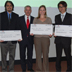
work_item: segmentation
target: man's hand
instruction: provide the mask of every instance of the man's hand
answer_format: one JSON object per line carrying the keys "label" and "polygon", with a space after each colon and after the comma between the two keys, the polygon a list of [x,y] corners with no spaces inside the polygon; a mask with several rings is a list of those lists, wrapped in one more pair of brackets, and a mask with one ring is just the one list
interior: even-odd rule
{"label": "man's hand", "polygon": [[18,40],[19,42],[23,40],[22,38],[22,40],[20,39]]}
{"label": "man's hand", "polygon": [[54,37],[56,37],[55,34],[56,33],[53,33]]}
{"label": "man's hand", "polygon": [[50,37],[52,37],[51,33],[49,36]]}
{"label": "man's hand", "polygon": [[32,33],[29,35],[34,36],[34,34]]}
{"label": "man's hand", "polygon": [[0,42],[5,42],[2,40],[0,40]]}

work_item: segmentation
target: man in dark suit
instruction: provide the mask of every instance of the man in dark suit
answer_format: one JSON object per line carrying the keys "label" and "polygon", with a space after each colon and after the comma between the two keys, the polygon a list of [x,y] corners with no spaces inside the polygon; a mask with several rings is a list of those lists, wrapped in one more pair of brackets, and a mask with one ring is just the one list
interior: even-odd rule
{"label": "man in dark suit", "polygon": [[[71,38],[69,37],[65,37],[55,36],[56,50],[56,54],[57,58],[56,61],[56,70],[57,72],[61,72],[61,62],[62,50],[64,47],[65,56],[66,54],[67,64],[67,72],[70,72],[71,70]],[[66,12],[67,8],[67,3],[65,1],[61,1],[60,3],[59,1],[58,8],[60,12],[60,14],[56,15],[55,18],[55,25],[72,25],[71,19],[72,21],[72,15]]]}
{"label": "man in dark suit", "polygon": [[[5,6],[5,12],[0,13],[0,19],[1,17],[0,24],[0,29],[1,31],[8,30],[19,30],[19,23],[18,25],[19,21],[18,23],[19,19],[19,17],[16,13],[12,12],[14,8],[14,4],[10,1],[6,1]],[[2,65],[2,72],[7,72],[7,66],[6,61],[8,51],[9,53],[9,72],[14,72],[14,63],[15,53],[16,45],[17,41],[6,41],[0,40],[1,44],[1,51]],[[19,41],[20,41],[20,40],[19,39]]]}
{"label": "man in dark suit", "polygon": [[34,17],[33,17],[29,14],[31,14],[31,7],[30,6],[26,6],[24,11],[25,13],[25,15],[21,16],[20,19],[20,26],[22,33],[22,37],[23,39],[20,43],[20,55],[21,63],[22,71],[25,72],[26,70],[26,60],[25,62],[26,54],[25,56],[26,50],[26,46],[27,48],[27,61],[28,71],[32,71],[33,72],[32,66],[32,62],[33,48],[33,36],[30,36],[30,27],[33,22]]}

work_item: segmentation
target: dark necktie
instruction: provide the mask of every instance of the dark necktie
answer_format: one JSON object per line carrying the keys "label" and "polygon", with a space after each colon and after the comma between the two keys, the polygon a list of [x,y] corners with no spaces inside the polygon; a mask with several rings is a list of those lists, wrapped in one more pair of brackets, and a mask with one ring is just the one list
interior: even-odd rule
{"label": "dark necktie", "polygon": [[9,25],[10,23],[10,13],[9,15]]}

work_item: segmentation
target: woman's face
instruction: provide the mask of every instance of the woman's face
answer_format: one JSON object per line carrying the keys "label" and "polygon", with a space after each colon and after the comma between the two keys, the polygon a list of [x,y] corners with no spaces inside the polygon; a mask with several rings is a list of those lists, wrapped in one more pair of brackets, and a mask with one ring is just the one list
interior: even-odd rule
{"label": "woman's face", "polygon": [[40,14],[41,15],[45,15],[46,11],[44,7],[41,7],[39,12]]}

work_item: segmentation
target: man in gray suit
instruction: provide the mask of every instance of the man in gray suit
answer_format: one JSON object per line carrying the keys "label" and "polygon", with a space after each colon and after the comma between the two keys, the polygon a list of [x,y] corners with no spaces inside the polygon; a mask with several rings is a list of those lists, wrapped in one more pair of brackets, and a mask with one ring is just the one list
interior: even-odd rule
{"label": "man in gray suit", "polygon": [[[19,18],[17,14],[13,12],[12,13],[14,6],[14,4],[10,1],[6,1],[5,6],[5,11],[1,13],[0,14],[0,19],[1,17],[0,24],[0,30],[4,31],[5,30],[19,30],[19,25],[18,22],[19,24],[18,20],[19,22],[18,18]],[[7,66],[6,61],[8,51],[9,53],[9,72],[14,72],[14,63],[15,53],[16,45],[17,41],[6,41],[0,40],[1,44],[1,51],[2,65],[2,72],[7,72]],[[20,39],[19,41],[21,41]]]}

